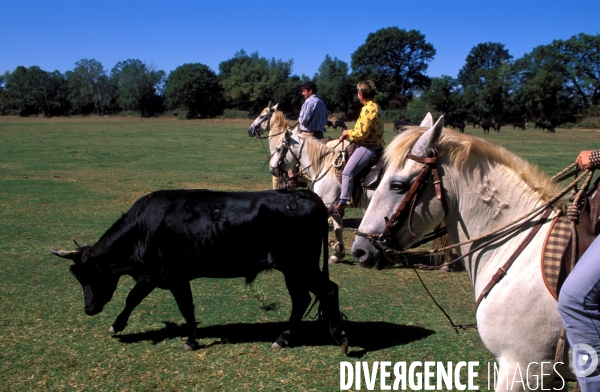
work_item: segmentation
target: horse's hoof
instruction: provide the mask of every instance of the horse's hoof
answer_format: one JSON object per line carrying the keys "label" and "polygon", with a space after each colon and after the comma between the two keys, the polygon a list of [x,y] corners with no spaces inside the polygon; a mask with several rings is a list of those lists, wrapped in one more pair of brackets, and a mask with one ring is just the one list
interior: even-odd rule
{"label": "horse's hoof", "polygon": [[112,325],[108,330],[108,333],[112,335],[116,334],[117,333]]}
{"label": "horse's hoof", "polygon": [[281,349],[284,347],[280,346],[277,342],[274,342],[271,347],[274,349]]}
{"label": "horse's hoof", "polygon": [[335,256],[331,256],[328,261],[329,264],[334,264],[339,263],[339,261],[338,257],[334,255]]}
{"label": "horse's hoof", "polygon": [[450,270],[449,266],[445,265],[443,265],[440,267],[440,271],[445,272],[449,272]]}

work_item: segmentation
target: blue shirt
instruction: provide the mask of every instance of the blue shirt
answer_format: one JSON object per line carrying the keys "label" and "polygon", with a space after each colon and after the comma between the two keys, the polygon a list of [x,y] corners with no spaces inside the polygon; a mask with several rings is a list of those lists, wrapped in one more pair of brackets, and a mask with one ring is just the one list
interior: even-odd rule
{"label": "blue shirt", "polygon": [[300,129],[302,131],[323,131],[325,128],[328,115],[328,111],[323,101],[320,100],[317,96],[313,94],[305,101],[301,109],[299,117]]}

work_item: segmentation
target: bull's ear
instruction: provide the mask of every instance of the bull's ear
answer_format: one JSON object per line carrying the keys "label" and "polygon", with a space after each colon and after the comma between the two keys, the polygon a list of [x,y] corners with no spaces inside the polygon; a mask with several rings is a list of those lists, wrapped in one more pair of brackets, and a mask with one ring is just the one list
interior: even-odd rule
{"label": "bull's ear", "polygon": [[433,118],[430,112],[429,111],[420,124],[421,127],[426,127],[430,128],[434,125],[433,122]]}
{"label": "bull's ear", "polygon": [[414,155],[422,157],[427,157],[429,152],[433,150],[441,135],[443,129],[444,119],[442,115],[435,124],[420,137],[412,148],[410,152]]}

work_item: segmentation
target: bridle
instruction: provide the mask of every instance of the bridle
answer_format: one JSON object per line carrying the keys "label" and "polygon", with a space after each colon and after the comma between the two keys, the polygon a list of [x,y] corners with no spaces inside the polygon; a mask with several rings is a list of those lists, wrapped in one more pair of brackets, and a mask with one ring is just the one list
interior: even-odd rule
{"label": "bridle", "polygon": [[[291,147],[291,143],[292,137],[287,137],[287,135],[282,138],[281,146],[276,152],[280,153],[276,166],[279,171],[286,174],[285,165],[285,158],[289,152],[296,161],[299,168],[298,172],[291,177],[286,178],[286,181],[288,181],[301,176],[314,183],[319,181],[324,178],[329,171],[335,164],[333,160],[331,165],[326,170],[322,170],[320,175],[315,172],[316,177],[312,178],[306,174],[308,170],[312,165],[302,167],[300,162],[301,162],[302,153],[306,144],[306,137],[299,137],[301,144],[297,154],[294,151]],[[343,142],[339,141],[334,147],[327,147],[327,151],[317,158],[320,159],[324,157],[334,152],[335,154],[337,146]],[[345,149],[341,152],[344,153]]]}
{"label": "bridle", "polygon": [[269,137],[261,137],[262,129],[262,123],[267,120],[267,128],[265,129],[268,135],[270,128],[270,121],[275,111],[276,110],[268,109],[268,113],[262,114],[250,125],[253,126],[252,131],[248,131],[250,137],[262,139]]}
{"label": "bridle", "polygon": [[[448,215],[449,209],[446,200],[443,196],[442,184],[437,165],[437,158],[434,153],[429,157],[421,157],[408,153],[407,158],[423,164],[423,166],[405,197],[395,211],[391,218],[384,217],[386,223],[383,232],[379,234],[372,234],[356,233],[375,240],[385,246],[385,244],[392,241],[399,228],[404,221],[408,220],[408,228],[412,235],[416,236],[412,229],[412,216],[417,203],[427,187],[430,175],[433,177],[433,184],[435,189],[436,197],[442,204],[445,214]],[[438,237],[446,233],[439,233]]]}

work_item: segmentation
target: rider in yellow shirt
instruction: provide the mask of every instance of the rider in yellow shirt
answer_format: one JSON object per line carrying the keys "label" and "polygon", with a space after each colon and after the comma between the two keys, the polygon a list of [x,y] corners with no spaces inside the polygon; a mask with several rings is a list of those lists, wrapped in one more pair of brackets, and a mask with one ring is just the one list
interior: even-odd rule
{"label": "rider in yellow shirt", "polygon": [[372,81],[368,80],[360,82],[357,86],[358,91],[357,93],[359,101],[364,105],[353,130],[344,130],[339,139],[341,141],[346,138],[352,142],[356,143],[357,147],[355,151],[349,159],[343,171],[342,176],[341,192],[339,202],[334,208],[334,213],[343,218],[346,205],[350,200],[355,176],[359,174],[378,154],[379,150],[383,149],[384,143],[383,136],[384,124],[380,109],[378,105],[372,101],[376,93],[376,86]]}

